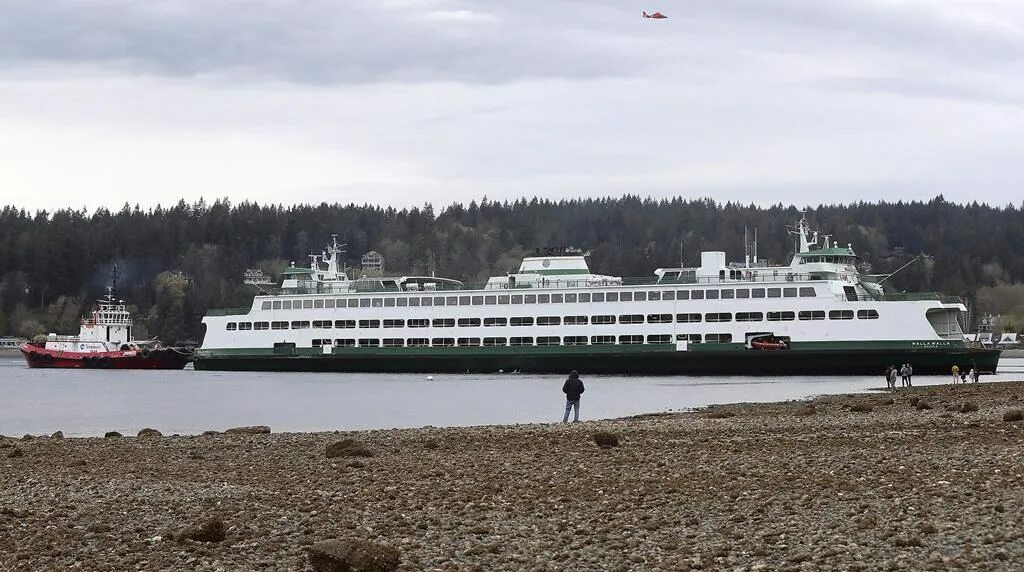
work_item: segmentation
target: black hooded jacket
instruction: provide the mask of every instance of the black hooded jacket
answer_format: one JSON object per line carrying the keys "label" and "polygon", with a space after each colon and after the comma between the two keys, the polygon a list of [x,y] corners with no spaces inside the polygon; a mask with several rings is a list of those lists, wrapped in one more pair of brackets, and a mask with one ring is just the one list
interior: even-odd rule
{"label": "black hooded jacket", "polygon": [[567,400],[572,401],[580,399],[581,395],[585,391],[584,384],[577,374],[574,373],[569,376],[563,385],[562,391],[566,394]]}

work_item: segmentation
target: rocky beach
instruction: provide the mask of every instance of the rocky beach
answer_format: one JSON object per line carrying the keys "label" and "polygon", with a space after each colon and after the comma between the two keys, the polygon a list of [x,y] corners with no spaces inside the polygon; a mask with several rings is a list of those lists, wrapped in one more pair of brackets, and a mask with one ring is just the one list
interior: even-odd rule
{"label": "rocky beach", "polygon": [[193,436],[164,436],[158,428],[100,438],[63,438],[60,434],[0,438],[0,570],[364,570],[928,570],[1018,570],[1024,566],[1024,382],[945,386],[818,398],[784,403],[721,405],[693,412],[571,424],[408,429],[358,432],[277,433],[260,426]]}

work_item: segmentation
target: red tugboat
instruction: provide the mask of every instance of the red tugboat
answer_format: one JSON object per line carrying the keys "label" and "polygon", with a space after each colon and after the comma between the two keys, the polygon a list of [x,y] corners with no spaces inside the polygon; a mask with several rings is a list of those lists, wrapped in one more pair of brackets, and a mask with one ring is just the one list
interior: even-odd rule
{"label": "red tugboat", "polygon": [[97,307],[90,316],[82,319],[79,336],[63,336],[52,333],[43,341],[25,343],[20,349],[30,367],[39,368],[149,369],[183,369],[190,359],[193,348],[167,347],[155,340],[137,341],[132,336],[133,321],[122,300],[115,300],[110,287],[106,296],[97,302]]}

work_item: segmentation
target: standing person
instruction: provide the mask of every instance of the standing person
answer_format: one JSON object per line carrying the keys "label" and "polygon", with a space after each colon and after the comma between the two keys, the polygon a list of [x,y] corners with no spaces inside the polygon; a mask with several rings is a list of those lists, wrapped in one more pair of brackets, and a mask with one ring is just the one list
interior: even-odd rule
{"label": "standing person", "polygon": [[907,373],[907,383],[908,387],[912,387],[912,379],[913,369],[911,364],[907,363],[906,365]]}
{"label": "standing person", "polygon": [[896,386],[897,368],[894,366],[890,366],[889,377],[889,385],[895,392]]}
{"label": "standing person", "polygon": [[901,380],[902,387],[907,387],[908,383],[907,364],[902,364],[900,368],[900,372]]}
{"label": "standing person", "polygon": [[957,383],[959,379],[959,367],[955,364],[954,364],[951,369],[952,376],[953,380],[953,384]]}
{"label": "standing person", "polygon": [[978,370],[974,368],[972,368],[969,373],[969,377],[973,384],[974,383],[978,383],[978,379],[979,375]]}
{"label": "standing person", "polygon": [[887,368],[885,372],[885,379],[887,386],[890,390],[894,390],[895,388],[892,381],[892,372],[894,368],[891,364]]}
{"label": "standing person", "polygon": [[576,370],[572,370],[563,385],[562,391],[566,396],[566,404],[563,419],[563,423],[568,422],[570,409],[574,409],[574,422],[579,422],[580,401],[582,393],[585,391],[585,387]]}

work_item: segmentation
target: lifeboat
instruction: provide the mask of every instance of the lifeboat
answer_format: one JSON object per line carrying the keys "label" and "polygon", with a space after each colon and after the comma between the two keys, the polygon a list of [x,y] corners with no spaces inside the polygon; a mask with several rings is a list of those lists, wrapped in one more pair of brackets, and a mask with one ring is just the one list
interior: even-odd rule
{"label": "lifeboat", "polygon": [[783,340],[768,338],[761,338],[750,341],[750,344],[753,349],[768,351],[777,350],[783,350],[788,349],[788,345]]}

